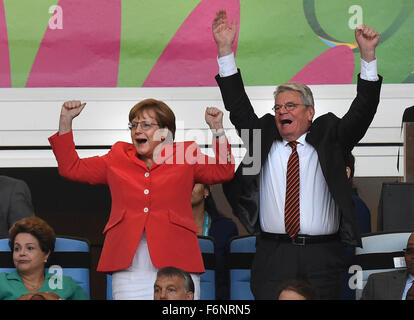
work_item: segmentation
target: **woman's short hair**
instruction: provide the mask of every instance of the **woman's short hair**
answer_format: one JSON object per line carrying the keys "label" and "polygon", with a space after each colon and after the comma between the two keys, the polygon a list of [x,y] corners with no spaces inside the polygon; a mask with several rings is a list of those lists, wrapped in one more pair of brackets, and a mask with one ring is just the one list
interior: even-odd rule
{"label": "woman's short hair", "polygon": [[285,91],[295,91],[300,93],[302,102],[304,104],[307,106],[313,106],[314,108],[314,100],[312,92],[309,87],[301,83],[295,82],[289,82],[282,84],[277,87],[273,94],[274,96],[275,101],[276,99],[278,94],[279,94]]}
{"label": "woman's short hair", "polygon": [[28,217],[17,221],[12,226],[9,231],[9,245],[12,251],[14,247],[14,242],[17,235],[21,233],[26,233],[30,234],[38,240],[41,249],[44,253],[53,252],[55,247],[56,235],[53,229],[47,222],[42,219],[38,217]]}
{"label": "woman's short hair", "polygon": [[129,114],[129,119],[130,123],[134,118],[141,116],[144,111],[148,111],[150,110],[154,112],[156,120],[160,128],[167,128],[172,135],[172,140],[176,139],[175,138],[176,126],[174,113],[168,105],[162,101],[150,98],[151,99],[146,99],[141,101],[132,107]]}

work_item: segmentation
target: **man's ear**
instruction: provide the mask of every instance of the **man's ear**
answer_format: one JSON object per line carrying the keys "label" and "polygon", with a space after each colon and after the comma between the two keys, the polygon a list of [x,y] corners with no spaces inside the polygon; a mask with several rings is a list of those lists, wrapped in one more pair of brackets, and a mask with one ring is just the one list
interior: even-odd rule
{"label": "man's ear", "polygon": [[189,291],[189,292],[186,293],[186,300],[194,300],[194,292]]}
{"label": "man's ear", "polygon": [[315,114],[315,110],[313,106],[309,106],[307,107],[308,117],[308,121],[312,122],[313,118]]}

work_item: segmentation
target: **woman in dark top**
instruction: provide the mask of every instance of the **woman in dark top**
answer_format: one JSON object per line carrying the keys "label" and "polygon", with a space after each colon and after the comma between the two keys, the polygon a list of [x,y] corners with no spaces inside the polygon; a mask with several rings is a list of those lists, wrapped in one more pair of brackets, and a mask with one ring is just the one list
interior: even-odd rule
{"label": "woman in dark top", "polygon": [[215,241],[216,265],[216,300],[229,300],[229,283],[226,259],[226,250],[229,240],[233,237],[238,235],[238,230],[236,225],[232,219],[226,217],[218,211],[214,200],[211,194],[210,187],[204,184],[195,184],[193,190],[191,200],[194,218],[198,231],[198,235],[211,236]]}

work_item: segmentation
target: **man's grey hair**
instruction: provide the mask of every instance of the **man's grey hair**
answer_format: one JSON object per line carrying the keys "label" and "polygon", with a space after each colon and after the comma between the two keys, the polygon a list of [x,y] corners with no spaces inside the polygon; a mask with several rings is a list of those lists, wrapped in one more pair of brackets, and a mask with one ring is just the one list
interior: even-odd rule
{"label": "man's grey hair", "polygon": [[312,92],[309,87],[301,83],[295,82],[288,82],[283,84],[282,84],[277,87],[273,94],[274,96],[275,101],[276,99],[278,94],[279,94],[286,91],[296,91],[300,93],[301,95],[302,103],[306,105],[307,106],[313,106],[314,108],[314,100]]}
{"label": "man's grey hair", "polygon": [[160,277],[168,277],[170,278],[174,276],[178,276],[184,280],[184,285],[185,291],[186,293],[191,292],[195,293],[194,292],[194,283],[189,273],[181,269],[175,267],[169,266],[161,268],[157,272],[157,278]]}

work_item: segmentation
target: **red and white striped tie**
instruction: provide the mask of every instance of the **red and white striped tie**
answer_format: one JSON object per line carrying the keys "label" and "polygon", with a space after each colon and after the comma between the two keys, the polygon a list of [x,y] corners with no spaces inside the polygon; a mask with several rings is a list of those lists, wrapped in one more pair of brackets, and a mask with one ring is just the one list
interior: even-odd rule
{"label": "red and white striped tie", "polygon": [[299,159],[296,147],[299,142],[293,141],[288,143],[292,149],[292,152],[289,158],[288,163],[287,169],[286,188],[285,211],[285,229],[290,238],[294,238],[300,230],[300,203],[299,192],[300,188],[299,171]]}

